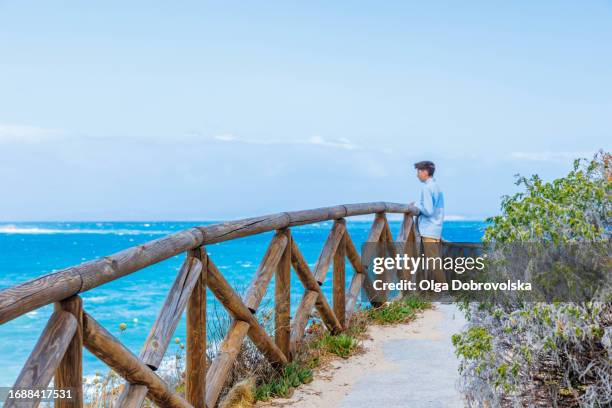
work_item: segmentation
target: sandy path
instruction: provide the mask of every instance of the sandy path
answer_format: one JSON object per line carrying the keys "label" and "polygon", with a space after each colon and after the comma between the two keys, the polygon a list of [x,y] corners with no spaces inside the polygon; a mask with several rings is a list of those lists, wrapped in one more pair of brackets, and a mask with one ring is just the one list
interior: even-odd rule
{"label": "sandy path", "polygon": [[450,337],[464,325],[463,314],[453,305],[437,304],[434,309],[425,311],[418,319],[407,325],[389,326],[371,326],[368,331],[371,340],[364,341],[365,352],[346,360],[336,360],[326,369],[317,373],[313,382],[297,389],[290,399],[277,399],[271,402],[256,405],[260,407],[274,407],[285,406],[305,408],[316,407],[383,407],[387,408],[400,407],[463,407],[460,396],[455,389],[455,383],[458,377],[457,370],[457,361],[454,355]]}

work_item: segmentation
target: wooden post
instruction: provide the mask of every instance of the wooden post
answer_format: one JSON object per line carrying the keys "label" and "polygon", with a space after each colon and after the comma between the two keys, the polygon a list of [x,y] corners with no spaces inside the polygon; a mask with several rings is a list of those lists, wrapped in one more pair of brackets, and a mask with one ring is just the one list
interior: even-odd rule
{"label": "wooden post", "polygon": [[70,313],[75,317],[77,324],[75,333],[66,351],[55,372],[54,387],[59,390],[64,389],[70,389],[72,400],[56,399],[54,404],[56,408],[74,408],[83,406],[83,390],[82,381],[83,377],[82,364],[83,333],[82,318],[82,299],[78,296],[74,296],[55,304],[55,311],[64,311]]}
{"label": "wooden post", "polygon": [[193,256],[199,259],[202,264],[202,269],[197,282],[193,289],[187,305],[186,350],[185,395],[188,402],[192,404],[194,408],[206,408],[205,396],[206,382],[206,296],[207,274],[207,261],[208,257],[204,246],[192,251]]}
{"label": "wooden post", "polygon": [[345,232],[334,254],[333,263],[333,302],[334,312],[343,329],[346,329],[345,307],[346,309],[346,297],[345,293],[346,289],[346,274],[345,270],[346,256],[346,248],[345,241],[346,232]]}
{"label": "wooden post", "polygon": [[292,239],[290,230],[286,229],[281,232],[287,238],[287,242],[281,258],[276,269],[275,290],[275,340],[276,344],[289,360],[291,359],[290,352],[290,310],[291,288],[290,278],[291,276],[292,244],[291,246]]}

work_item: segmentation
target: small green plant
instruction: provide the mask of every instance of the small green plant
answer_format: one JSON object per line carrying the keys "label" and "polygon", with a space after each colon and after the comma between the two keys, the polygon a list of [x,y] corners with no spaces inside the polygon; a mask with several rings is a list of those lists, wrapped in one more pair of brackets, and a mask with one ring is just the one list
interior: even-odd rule
{"label": "small green plant", "polygon": [[275,397],[286,397],[290,396],[292,389],[302,384],[305,384],[311,382],[313,378],[313,373],[311,369],[297,362],[293,362],[284,367],[280,375],[269,380],[256,387],[254,396],[256,401],[265,401]]}
{"label": "small green plant", "polygon": [[332,335],[326,332],[321,339],[313,343],[312,348],[321,349],[322,351],[336,355],[343,358],[348,358],[357,347],[358,345],[358,340],[354,337],[348,334],[344,333],[337,335]]}
{"label": "small green plant", "polygon": [[386,304],[380,307],[369,309],[367,313],[370,319],[379,324],[392,324],[403,323],[413,319],[415,317],[416,313],[429,307],[431,305],[424,300],[416,296],[410,296],[404,299]]}

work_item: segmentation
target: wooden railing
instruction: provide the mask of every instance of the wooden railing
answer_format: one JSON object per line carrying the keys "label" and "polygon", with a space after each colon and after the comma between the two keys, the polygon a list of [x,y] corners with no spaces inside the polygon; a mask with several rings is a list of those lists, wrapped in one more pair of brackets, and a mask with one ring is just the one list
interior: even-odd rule
{"label": "wooden railing", "polygon": [[[0,291],[0,324],[48,304],[55,303],[55,309],[14,385],[14,389],[46,388],[54,377],[54,389],[73,389],[73,401],[55,400],[55,407],[81,407],[84,403],[82,380],[82,349],[86,348],[127,381],[116,405],[120,407],[140,407],[146,397],[162,407],[214,407],[244,339],[248,336],[259,350],[275,367],[280,368],[291,360],[300,346],[311,314],[316,309],[328,330],[334,334],[344,330],[354,311],[361,288],[367,276],[358,251],[346,228],[345,217],[369,214],[376,214],[366,242],[383,242],[390,253],[399,250],[416,253],[417,234],[413,221],[417,208],[400,204],[382,202],[344,205],[294,212],[288,212],[193,228],[104,257],[56,272]],[[133,354],[86,311],[79,294],[181,253],[187,254],[161,310],[138,356]],[[276,231],[245,295],[239,296],[218,269],[206,251],[205,245],[275,230]],[[167,385],[155,372],[161,363],[171,338],[186,308],[186,353],[185,396],[181,395]],[[206,287],[210,290],[230,314],[233,320],[216,357],[206,369]],[[328,220],[335,220],[312,272],[291,234],[290,227]],[[273,275],[276,275],[274,293],[274,334],[272,338],[257,320],[255,315]],[[290,316],[290,275],[291,266],[306,290],[293,317]],[[398,236],[394,241],[385,213],[403,213],[404,217]],[[331,304],[320,289],[331,266],[333,284]],[[354,272],[347,292],[345,266],[347,257]],[[7,400],[5,408],[16,406],[15,400]]]}

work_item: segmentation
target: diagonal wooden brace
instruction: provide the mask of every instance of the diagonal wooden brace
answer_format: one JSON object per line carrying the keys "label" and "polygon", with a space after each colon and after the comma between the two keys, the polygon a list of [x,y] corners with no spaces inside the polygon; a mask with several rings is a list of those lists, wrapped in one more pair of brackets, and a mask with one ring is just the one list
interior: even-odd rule
{"label": "diagonal wooden brace", "polygon": [[[202,261],[190,253],[186,258],[171,288],[163,306],[141,350],[140,359],[153,370],[157,370],[163,359],[172,335],[176,329],[191,293],[202,273]],[[127,383],[117,401],[116,406],[123,408],[132,408],[141,407],[147,393],[147,387],[143,385],[136,385]]]}
{"label": "diagonal wooden brace", "polygon": [[244,298],[244,304],[248,307],[251,312],[255,313],[265,293],[269,283],[283,254],[288,242],[287,236],[283,233],[278,232],[273,238],[259,266]]}
{"label": "diagonal wooden brace", "polygon": [[353,268],[354,272],[348,291],[346,301],[346,309],[345,311],[346,321],[349,322],[354,312],[358,297],[365,279],[365,275],[363,272],[363,267],[359,253],[358,253],[350,236],[347,231],[344,236],[347,257]]}
{"label": "diagonal wooden brace", "polygon": [[[219,353],[210,365],[206,377],[206,406],[214,407],[217,401],[230,369],[237,356],[244,339],[248,335],[261,352],[276,366],[281,366],[287,363],[288,359],[258,323],[252,311],[245,305],[240,297],[233,289],[217,269],[213,262],[209,258],[207,280],[208,286],[234,319],[220,347]],[[259,279],[255,279],[247,293],[251,293],[251,305],[257,307],[271,278],[267,276],[269,269],[267,263],[274,263],[274,256],[265,256],[261,266],[258,270],[258,274],[265,284],[260,286]],[[270,247],[276,246],[277,243],[284,249],[287,243],[287,238],[282,234],[277,234]],[[272,271],[276,266],[281,257],[278,257]],[[256,285],[258,289],[252,289]]]}
{"label": "diagonal wooden brace", "polygon": [[320,286],[309,269],[308,265],[295,242],[292,242],[292,251],[291,255],[293,267],[298,277],[308,292],[309,291],[316,292],[318,296],[316,300],[315,305],[325,324],[332,333],[337,333],[342,330],[341,325],[323,293]]}
{"label": "diagonal wooden brace", "polygon": [[173,390],[145,364],[122,344],[87,313],[83,313],[83,341],[86,348],[115,371],[129,383],[147,386],[149,398],[159,406],[177,408],[192,408],[192,406]]}
{"label": "diagonal wooden brace", "polygon": [[[318,284],[322,285],[335,253],[345,233],[345,221],[342,219],[335,222],[327,238],[314,270],[314,277]],[[291,330],[291,346],[292,354],[294,354],[302,340],[307,323],[313,308],[319,298],[318,292],[308,289],[305,293],[295,314]]]}
{"label": "diagonal wooden brace", "polygon": [[[13,389],[34,389],[47,387],[53,376],[55,371],[69,346],[77,330],[78,323],[74,315],[66,311],[58,310],[52,314],[39,339],[23,367],[14,385]],[[17,399],[6,399],[4,407],[8,408],[23,407],[24,402]],[[35,399],[24,403],[28,406],[37,407],[41,400],[35,397]]]}
{"label": "diagonal wooden brace", "polygon": [[248,323],[249,327],[248,335],[257,347],[273,364],[282,365],[287,364],[287,359],[264,329],[259,323],[253,314],[247,307],[239,296],[218,270],[214,264],[209,258],[208,267],[208,286],[213,293],[224,306],[233,318]]}

